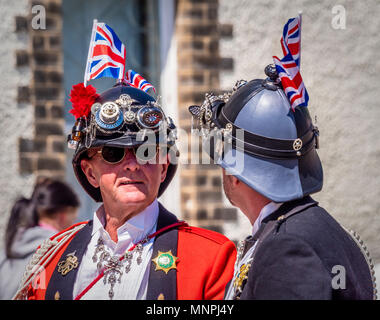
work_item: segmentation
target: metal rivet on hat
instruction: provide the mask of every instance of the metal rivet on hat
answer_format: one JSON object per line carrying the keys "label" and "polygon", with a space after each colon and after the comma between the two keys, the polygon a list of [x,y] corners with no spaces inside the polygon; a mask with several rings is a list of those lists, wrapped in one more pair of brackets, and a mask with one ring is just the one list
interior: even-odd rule
{"label": "metal rivet on hat", "polygon": [[91,113],[94,114],[101,108],[102,104],[98,102],[97,102],[93,104],[91,108]]}
{"label": "metal rivet on hat", "polygon": [[129,110],[125,112],[124,117],[125,121],[128,123],[133,123],[135,121],[136,117],[135,112],[131,111],[133,110]]}
{"label": "metal rivet on hat", "polygon": [[127,94],[121,94],[117,100],[116,99],[116,103],[117,103],[123,106],[124,107],[130,107],[132,105],[133,101],[133,99]]}
{"label": "metal rivet on hat", "polygon": [[293,144],[293,148],[295,151],[299,151],[302,147],[302,140],[300,138],[296,138],[298,139],[294,140]]}

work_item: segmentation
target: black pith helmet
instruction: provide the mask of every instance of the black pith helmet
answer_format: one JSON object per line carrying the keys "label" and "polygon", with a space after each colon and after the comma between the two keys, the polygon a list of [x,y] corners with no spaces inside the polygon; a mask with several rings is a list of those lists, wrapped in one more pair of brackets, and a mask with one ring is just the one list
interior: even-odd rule
{"label": "black pith helmet", "polygon": [[[166,116],[161,108],[154,98],[142,90],[126,85],[123,83],[118,83],[112,88],[107,90],[97,97],[91,107],[91,113],[86,117],[79,117],[73,128],[72,134],[68,135],[68,143],[70,148],[75,148],[75,151],[72,162],[74,171],[78,181],[89,195],[97,202],[102,202],[101,190],[92,186],[88,181],[81,168],[81,159],[87,155],[87,150],[91,148],[106,146],[121,147],[125,148],[138,146],[149,143],[167,147],[170,161],[165,179],[161,184],[159,188],[158,197],[164,192],[174,176],[177,168],[177,158],[179,155],[175,145],[176,135],[176,128],[171,118]],[[148,139],[153,136],[154,141]]]}

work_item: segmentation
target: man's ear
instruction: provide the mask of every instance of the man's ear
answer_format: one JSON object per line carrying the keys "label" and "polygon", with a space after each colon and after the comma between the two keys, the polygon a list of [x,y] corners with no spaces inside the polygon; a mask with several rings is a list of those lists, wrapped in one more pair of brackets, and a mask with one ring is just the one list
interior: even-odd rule
{"label": "man's ear", "polygon": [[234,176],[230,174],[223,168],[222,169],[223,175],[223,179],[227,179],[231,187],[234,188],[238,187],[240,185],[241,181]]}
{"label": "man's ear", "polygon": [[94,173],[92,164],[91,163],[88,159],[82,159],[80,163],[81,164],[81,168],[84,174],[86,175],[87,179],[92,186],[96,188],[100,187],[99,186],[99,184]]}
{"label": "man's ear", "polygon": [[228,175],[231,180],[230,180],[232,185],[235,187],[238,187],[240,185],[241,181],[234,176],[232,175]]}

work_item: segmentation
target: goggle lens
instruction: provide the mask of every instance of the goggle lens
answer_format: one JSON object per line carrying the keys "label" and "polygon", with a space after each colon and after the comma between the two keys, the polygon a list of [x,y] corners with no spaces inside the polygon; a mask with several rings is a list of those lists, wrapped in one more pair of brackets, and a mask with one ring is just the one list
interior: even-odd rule
{"label": "goggle lens", "polygon": [[[108,146],[104,146],[100,152],[102,156],[105,161],[112,164],[116,164],[122,161],[125,157],[126,149],[124,148],[114,147]],[[127,148],[132,151],[137,160],[142,163],[153,160],[156,156],[159,149],[159,146],[143,146],[141,150],[139,147],[131,148]]]}
{"label": "goggle lens", "polygon": [[115,164],[119,162],[124,159],[125,153],[125,148],[109,147],[106,146],[102,148],[101,153],[102,156],[105,161],[110,163]]}

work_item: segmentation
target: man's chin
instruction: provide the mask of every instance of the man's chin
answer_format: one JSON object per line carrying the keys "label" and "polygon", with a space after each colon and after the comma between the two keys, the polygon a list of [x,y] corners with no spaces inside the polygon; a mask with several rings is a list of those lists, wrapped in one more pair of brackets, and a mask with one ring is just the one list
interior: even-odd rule
{"label": "man's chin", "polygon": [[133,194],[130,193],[126,195],[124,194],[123,194],[118,197],[117,197],[116,201],[120,203],[121,205],[136,206],[144,204],[146,201],[147,203],[147,197],[143,194],[139,193]]}
{"label": "man's chin", "polygon": [[135,198],[137,199],[146,197],[146,189],[144,184],[129,184],[125,185],[119,185],[116,190],[117,194],[120,198]]}

